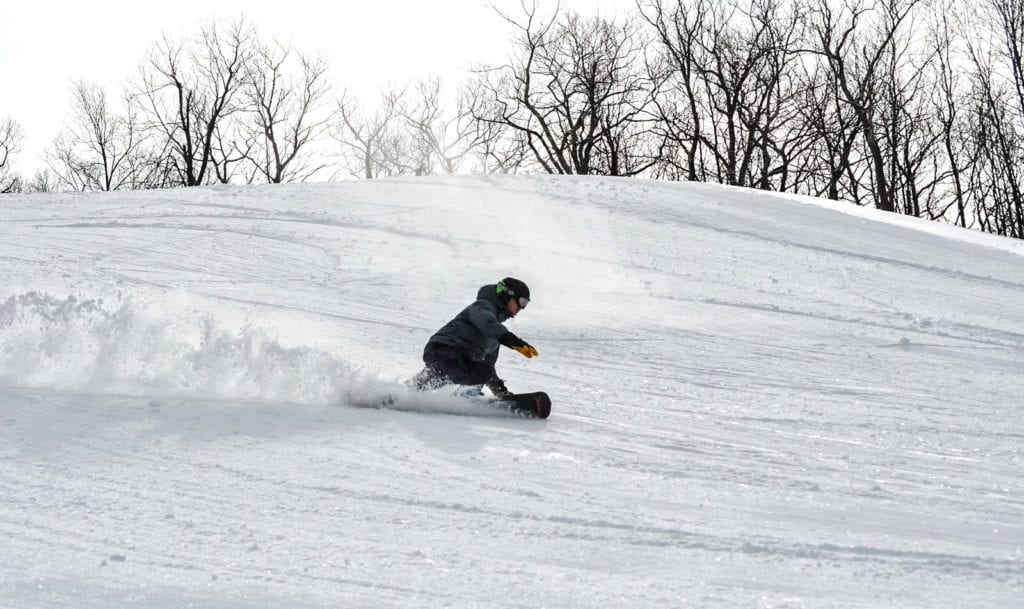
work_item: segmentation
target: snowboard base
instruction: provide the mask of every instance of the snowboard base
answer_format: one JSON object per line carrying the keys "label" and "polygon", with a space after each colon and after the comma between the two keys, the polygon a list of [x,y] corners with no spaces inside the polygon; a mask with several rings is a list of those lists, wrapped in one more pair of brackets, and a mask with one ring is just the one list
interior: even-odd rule
{"label": "snowboard base", "polygon": [[551,401],[549,396],[544,392],[531,392],[527,393],[521,393],[492,398],[488,401],[492,406],[503,407],[507,408],[514,413],[544,419],[549,418],[551,407]]}

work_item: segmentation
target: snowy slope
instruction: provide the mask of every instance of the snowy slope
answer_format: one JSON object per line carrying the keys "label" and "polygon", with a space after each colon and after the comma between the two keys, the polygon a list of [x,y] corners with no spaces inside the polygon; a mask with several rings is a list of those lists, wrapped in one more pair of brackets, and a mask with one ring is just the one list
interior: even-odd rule
{"label": "snowy slope", "polygon": [[[153,192],[5,197],[0,203],[0,602],[3,608],[508,607],[708,607],[907,608],[1024,606],[1024,409],[1024,254],[1017,243],[928,223],[718,186],[557,177],[458,177],[313,185],[213,188]],[[409,411],[361,409],[351,404],[390,391],[419,368],[422,343],[488,283],[508,274],[531,284],[533,304],[509,326],[541,351],[532,361],[506,350],[498,364],[511,389],[547,389],[555,410],[546,422],[483,416],[446,397],[408,398]]]}

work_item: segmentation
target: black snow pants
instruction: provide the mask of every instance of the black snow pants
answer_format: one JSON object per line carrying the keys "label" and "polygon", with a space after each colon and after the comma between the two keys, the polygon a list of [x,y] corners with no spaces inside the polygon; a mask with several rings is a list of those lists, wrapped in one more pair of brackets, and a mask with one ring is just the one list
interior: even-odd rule
{"label": "black snow pants", "polygon": [[488,385],[497,380],[494,364],[497,358],[497,354],[482,361],[474,361],[455,347],[436,343],[428,343],[424,349],[423,358],[426,367],[409,381],[410,385],[419,390],[428,390],[451,384],[481,386]]}

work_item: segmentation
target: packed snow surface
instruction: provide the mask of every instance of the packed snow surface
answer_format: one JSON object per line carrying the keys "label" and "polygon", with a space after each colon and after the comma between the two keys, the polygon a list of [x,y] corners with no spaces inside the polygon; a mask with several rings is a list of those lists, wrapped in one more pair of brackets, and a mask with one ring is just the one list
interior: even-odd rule
{"label": "packed snow surface", "polygon": [[[125,193],[4,196],[0,207],[0,606],[7,608],[256,608],[419,607],[612,608],[685,607],[861,608],[1024,607],[1024,251],[1020,243],[942,225],[814,201],[709,185],[559,177],[437,177],[336,184],[205,188]],[[409,395],[401,382],[419,370],[425,339],[475,297],[478,288],[508,274],[529,282],[534,300],[508,327],[540,350],[532,361],[505,349],[498,367],[512,390],[547,390],[555,405],[548,421],[508,418],[449,394]],[[369,408],[388,395],[397,397],[393,409]]]}

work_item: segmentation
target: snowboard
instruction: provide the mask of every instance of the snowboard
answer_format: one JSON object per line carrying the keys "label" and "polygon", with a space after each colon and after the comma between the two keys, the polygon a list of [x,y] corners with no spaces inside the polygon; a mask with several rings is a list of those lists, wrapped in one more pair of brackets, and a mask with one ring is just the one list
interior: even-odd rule
{"label": "snowboard", "polygon": [[551,407],[551,400],[545,392],[532,392],[528,393],[521,393],[491,398],[487,401],[493,406],[508,409],[514,414],[543,419],[549,418]]}

